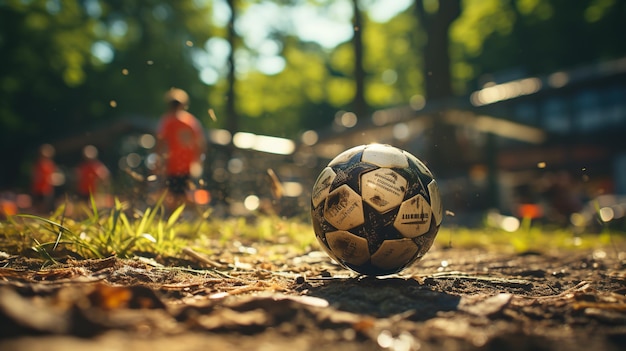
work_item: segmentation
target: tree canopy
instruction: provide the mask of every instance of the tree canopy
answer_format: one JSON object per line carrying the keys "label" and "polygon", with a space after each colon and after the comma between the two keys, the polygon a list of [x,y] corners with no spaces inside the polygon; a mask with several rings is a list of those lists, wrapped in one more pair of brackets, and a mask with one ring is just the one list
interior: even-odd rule
{"label": "tree canopy", "polygon": [[[303,0],[174,1],[152,0],[5,0],[0,2],[0,140],[3,165],[0,175],[0,188],[15,185],[26,172],[22,167],[38,145],[87,131],[133,115],[155,120],[161,114],[163,93],[172,86],[188,90],[192,103],[190,109],[208,128],[226,128],[230,118],[236,118],[236,130],[295,138],[308,129],[324,128],[334,121],[337,111],[353,109],[357,90],[355,83],[355,62],[362,62],[363,101],[369,113],[377,109],[420,101],[426,96],[433,65],[450,66],[450,77],[435,75],[431,82],[450,84],[450,94],[466,94],[487,82],[517,75],[539,74],[591,62],[624,56],[626,52],[622,33],[626,32],[626,2],[613,0],[583,0],[574,2],[563,0],[416,0],[387,19],[379,20],[380,0],[307,1]],[[336,38],[346,38],[329,46],[320,40],[312,40],[299,31],[298,14],[311,10],[326,21],[319,26],[337,26]],[[347,30],[356,17],[361,24],[362,50],[356,50]],[[451,7],[458,7],[448,29],[434,26]],[[449,65],[441,58],[442,48],[449,52]],[[354,17],[351,6],[360,10],[360,16]],[[266,25],[265,30],[256,29],[260,22]]]}

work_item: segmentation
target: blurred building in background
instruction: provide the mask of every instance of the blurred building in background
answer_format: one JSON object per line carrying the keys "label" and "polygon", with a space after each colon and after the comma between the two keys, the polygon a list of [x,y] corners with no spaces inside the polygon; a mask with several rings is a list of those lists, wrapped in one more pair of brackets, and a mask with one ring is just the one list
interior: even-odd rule
{"label": "blurred building in background", "polygon": [[[593,198],[626,195],[626,143],[623,136],[626,131],[626,58],[568,71],[556,72],[544,77],[528,77],[507,81],[489,81],[480,89],[467,96],[426,103],[418,98],[409,105],[378,111],[369,118],[353,120],[343,114],[338,115],[333,126],[317,133],[317,142],[299,147],[298,153],[313,153],[322,159],[330,159],[346,148],[364,143],[377,142],[388,143],[408,150],[428,163],[442,185],[444,207],[455,213],[457,218],[451,220],[470,225],[483,217],[475,215],[491,209],[517,216],[541,217],[555,222],[569,222],[572,214],[585,210],[585,204]],[[435,128],[443,128],[445,143],[433,143]],[[612,217],[623,216],[623,204],[617,197]]]}

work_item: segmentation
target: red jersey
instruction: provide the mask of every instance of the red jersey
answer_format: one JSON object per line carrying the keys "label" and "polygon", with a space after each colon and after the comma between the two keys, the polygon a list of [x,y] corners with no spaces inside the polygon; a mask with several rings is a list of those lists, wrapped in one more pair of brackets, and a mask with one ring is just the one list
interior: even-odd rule
{"label": "red jersey", "polygon": [[204,137],[202,127],[197,119],[192,115],[185,111],[179,111],[176,113],[170,113],[163,116],[157,132],[159,140],[164,143],[167,149],[165,155],[166,174],[169,176],[184,176],[190,174],[190,168],[193,163],[199,161],[201,156]]}
{"label": "red jersey", "polygon": [[78,166],[77,173],[78,171],[78,185],[77,190],[80,195],[87,196],[96,193],[99,182],[106,179],[109,175],[109,171],[104,164],[97,160],[87,160]]}
{"label": "red jersey", "polygon": [[42,157],[38,159],[34,166],[33,173],[32,193],[35,195],[50,195],[53,191],[53,187],[52,180],[53,174],[56,170],[56,165],[51,159]]}

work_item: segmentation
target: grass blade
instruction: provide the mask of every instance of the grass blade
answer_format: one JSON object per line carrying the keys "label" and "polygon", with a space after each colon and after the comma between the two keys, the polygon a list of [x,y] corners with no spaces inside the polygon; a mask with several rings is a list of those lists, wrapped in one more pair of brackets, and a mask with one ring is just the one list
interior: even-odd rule
{"label": "grass blade", "polygon": [[[58,246],[58,245],[63,233],[63,230],[60,230],[57,236],[57,238],[53,247],[53,252]],[[66,216],[66,212],[67,206],[65,206],[64,205],[63,210],[61,217],[61,224],[60,222],[61,226],[65,220]]]}
{"label": "grass blade", "polygon": [[169,228],[173,226],[174,224],[178,219],[182,213],[185,207],[185,205],[182,205],[177,208],[174,211],[170,216],[167,222],[167,228]]}
{"label": "grass blade", "polygon": [[95,198],[93,195],[93,193],[90,193],[90,202],[93,213],[93,216],[96,223],[99,219],[99,214],[96,203]]}
{"label": "grass blade", "polygon": [[35,215],[27,214],[19,214],[15,216],[33,219],[38,220],[51,225],[58,228],[63,232],[69,233],[73,233],[70,229],[66,227],[61,224],[46,218]]}

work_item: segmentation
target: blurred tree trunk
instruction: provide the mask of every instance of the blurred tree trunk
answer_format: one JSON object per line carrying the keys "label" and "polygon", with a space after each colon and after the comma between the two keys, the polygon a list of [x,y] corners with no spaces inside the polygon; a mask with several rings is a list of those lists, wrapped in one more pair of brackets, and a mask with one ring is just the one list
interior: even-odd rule
{"label": "blurred tree trunk", "polygon": [[434,12],[427,11],[424,6],[424,0],[415,0],[415,6],[416,14],[418,18],[419,22],[427,37],[426,42],[423,48],[424,68],[426,87],[426,98],[431,100],[449,97],[452,95],[449,48],[449,29],[453,21],[459,17],[461,11],[460,4],[460,0],[443,0],[439,1],[438,9]]}
{"label": "blurred tree trunk", "polygon": [[[450,26],[461,14],[460,0],[440,0],[436,9],[425,9],[424,0],[415,0],[416,15],[426,35],[426,42],[423,48],[425,88],[425,94],[428,101],[438,100],[442,107],[439,111],[445,111],[445,100],[453,96],[449,49],[450,42],[449,33]],[[432,146],[429,158],[429,162],[440,176],[447,177],[467,173],[469,165],[463,156],[463,151],[456,137],[456,128],[444,121],[440,112],[433,116],[433,125],[431,138]],[[487,137],[487,142],[485,146],[485,159],[488,175],[487,204],[492,207],[498,207],[497,170],[497,146],[495,135],[490,133]]]}
{"label": "blurred tree trunk", "polygon": [[353,109],[358,118],[365,118],[368,112],[368,107],[365,98],[365,72],[363,64],[363,27],[362,14],[359,7],[358,0],[352,0],[353,8],[353,34],[354,65],[355,95],[353,101]]}
{"label": "blurred tree trunk", "polygon": [[226,96],[226,114],[228,119],[226,123],[227,128],[233,136],[238,131],[239,123],[236,108],[236,96],[235,92],[236,78],[235,54],[237,35],[235,29],[235,22],[237,14],[236,0],[226,0],[231,12],[231,16],[228,23],[227,40],[231,49],[227,60],[229,68],[227,79],[228,85]]}
{"label": "blurred tree trunk", "polygon": [[[239,129],[239,117],[236,108],[236,71],[235,54],[237,43],[237,34],[235,30],[235,23],[237,16],[237,0],[227,0],[227,4],[231,12],[231,15],[227,27],[227,37],[226,39],[230,46],[230,52],[227,59],[228,65],[226,100],[225,110],[227,119],[226,124],[226,129],[230,132],[232,137]],[[227,208],[230,195],[231,181],[224,181],[220,186],[215,195],[215,202]],[[233,157],[234,149],[234,145],[231,141],[225,148],[225,157],[227,163]]]}
{"label": "blurred tree trunk", "polygon": [[[460,0],[440,0],[437,9],[427,9],[423,0],[415,0],[415,10],[419,24],[426,37],[426,41],[420,49],[424,64],[423,70],[425,83],[425,95],[428,102],[446,99],[453,95],[451,79],[449,47],[450,43],[449,34],[449,29],[452,23],[460,14]],[[434,170],[441,176],[448,176],[454,173],[462,163],[460,158],[461,154],[455,136],[454,127],[444,123],[442,114],[438,113],[433,116],[433,125],[431,137],[431,145],[428,160]]]}

